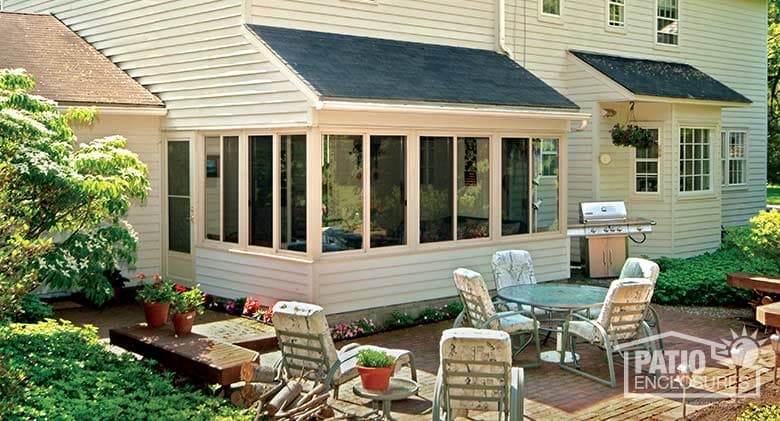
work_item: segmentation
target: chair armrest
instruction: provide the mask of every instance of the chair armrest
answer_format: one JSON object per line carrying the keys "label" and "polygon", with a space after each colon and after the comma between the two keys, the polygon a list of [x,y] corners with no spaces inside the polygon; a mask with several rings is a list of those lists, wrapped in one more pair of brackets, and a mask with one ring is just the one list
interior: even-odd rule
{"label": "chair armrest", "polygon": [[440,366],[438,370],[435,385],[433,398],[432,409],[432,421],[440,421],[441,413],[442,386],[443,378],[442,367]]}
{"label": "chair armrest", "polygon": [[341,348],[338,352],[339,354],[349,352],[360,346],[360,344],[356,343],[350,343]]}
{"label": "chair armrest", "polygon": [[578,319],[589,324],[595,328],[599,333],[602,337],[606,344],[609,340],[609,336],[603,326],[597,323],[593,320],[583,315],[572,312],[566,319],[564,323],[564,331],[568,332],[568,326],[572,319]]}
{"label": "chair armrest", "polygon": [[[526,317],[528,317],[528,315],[522,311],[509,311],[507,312],[503,312],[497,313],[491,317],[486,320],[479,328],[484,329],[488,327],[492,322],[504,318],[519,315]],[[538,323],[535,316],[532,314],[530,315],[536,325]]]}
{"label": "chair armrest", "polygon": [[510,420],[517,421],[522,421],[524,417],[524,372],[523,368],[517,367],[513,367],[511,370],[510,399]]}

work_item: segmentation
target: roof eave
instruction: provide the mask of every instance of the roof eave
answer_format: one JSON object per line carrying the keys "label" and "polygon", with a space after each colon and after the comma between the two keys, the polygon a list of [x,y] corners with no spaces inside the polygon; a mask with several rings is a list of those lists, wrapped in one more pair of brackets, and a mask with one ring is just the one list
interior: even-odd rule
{"label": "roof eave", "polygon": [[62,112],[66,111],[70,108],[98,108],[98,115],[115,115],[138,116],[157,116],[159,117],[166,116],[168,112],[164,105],[143,105],[111,104],[89,103],[67,102],[58,102],[58,109]]}
{"label": "roof eave", "polygon": [[691,98],[664,97],[660,96],[642,95],[634,95],[633,101],[640,102],[653,102],[660,103],[683,104],[707,106],[738,108],[748,107],[752,105],[752,101],[748,100],[748,102],[717,100],[711,100]]}

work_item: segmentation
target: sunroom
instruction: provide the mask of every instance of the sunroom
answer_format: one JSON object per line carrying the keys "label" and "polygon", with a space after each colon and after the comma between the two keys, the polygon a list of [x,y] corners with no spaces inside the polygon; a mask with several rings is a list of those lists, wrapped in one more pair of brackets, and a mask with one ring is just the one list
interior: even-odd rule
{"label": "sunroom", "polygon": [[568,243],[565,236],[566,188],[566,137],[572,126],[588,119],[577,106],[506,56],[489,51],[248,25],[259,48],[290,75],[310,97],[310,125],[220,132],[204,130],[197,133],[194,150],[196,219],[193,259],[195,281],[209,292],[227,297],[250,295],[267,302],[279,299],[298,299],[319,303],[332,313],[454,296],[451,271],[461,265],[485,269],[495,249],[522,247],[533,252],[541,280],[568,277]]}

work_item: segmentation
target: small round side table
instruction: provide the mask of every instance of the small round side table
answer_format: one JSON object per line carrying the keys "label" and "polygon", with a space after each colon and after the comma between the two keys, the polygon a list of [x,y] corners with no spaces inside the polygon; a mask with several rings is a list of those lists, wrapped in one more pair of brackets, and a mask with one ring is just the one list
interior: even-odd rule
{"label": "small round side table", "polygon": [[[373,391],[364,389],[361,383],[356,384],[353,388],[353,393],[358,396],[374,401],[374,413],[377,419],[386,420],[394,420],[391,414],[391,407],[392,401],[406,399],[416,394],[419,389],[419,385],[411,379],[396,377],[391,377],[388,389],[384,391]],[[379,411],[379,403],[381,403],[382,410],[380,416]]]}

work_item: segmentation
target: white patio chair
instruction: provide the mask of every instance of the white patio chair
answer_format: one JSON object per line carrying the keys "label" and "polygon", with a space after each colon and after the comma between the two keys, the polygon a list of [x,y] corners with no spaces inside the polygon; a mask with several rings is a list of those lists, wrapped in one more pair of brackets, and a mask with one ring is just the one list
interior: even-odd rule
{"label": "white patio chair", "polygon": [[486,411],[495,411],[499,413],[498,419],[522,421],[524,412],[524,373],[522,368],[512,366],[512,344],[508,333],[502,331],[468,328],[444,330],[440,343],[440,364],[435,385],[433,400],[432,417],[434,421],[444,420],[451,421],[462,412],[471,410]]}
{"label": "white patio chair", "polygon": [[[571,371],[614,388],[616,385],[614,363],[614,357],[618,345],[639,339],[642,335],[647,336],[652,335],[652,331],[644,319],[648,307],[652,297],[653,285],[649,279],[628,278],[613,281],[603,304],[603,309],[597,319],[593,320],[581,314],[571,313],[562,326],[562,349],[569,348],[574,357],[573,368],[566,365],[564,359],[567,353],[561,352],[560,368]],[[609,369],[609,380],[587,373],[580,368],[576,355],[576,343],[579,340],[589,343],[605,351]],[[649,341],[645,346],[652,351],[655,347],[655,342]]]}
{"label": "white patio chair", "polygon": [[[491,300],[485,281],[481,274],[467,269],[460,268],[454,271],[453,276],[455,284],[464,307],[464,311],[472,327],[479,329],[491,329],[503,331],[511,335],[520,337],[518,341],[519,345],[515,349],[515,355],[527,347],[533,341],[535,345],[536,362],[525,366],[530,367],[540,366],[541,362],[540,355],[539,324],[532,312],[529,316],[524,315],[522,311],[513,311],[497,312],[494,304]],[[527,339],[521,337],[527,335]]]}
{"label": "white patio chair", "polygon": [[[494,253],[492,260],[492,268],[494,276],[494,280],[497,290],[506,287],[518,285],[536,284],[537,282],[534,271],[532,259],[530,253],[524,250],[507,250]],[[549,313],[547,310],[539,308],[533,308],[527,305],[521,305],[500,300],[496,300],[496,305],[499,310],[533,312],[537,315],[544,315]]]}
{"label": "white patio chair", "polygon": [[410,367],[412,380],[418,380],[413,354],[406,350],[381,348],[369,345],[349,344],[337,351],[333,341],[323,308],[314,304],[280,301],[274,306],[272,318],[281,354],[280,359],[276,362],[275,367],[285,370],[288,376],[295,377],[304,376],[309,379],[323,382],[328,390],[333,389],[334,398],[338,399],[339,386],[359,376],[356,367],[356,355],[360,350],[369,348],[383,351],[396,358],[395,372],[405,365]]}

